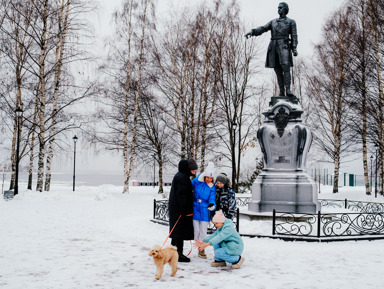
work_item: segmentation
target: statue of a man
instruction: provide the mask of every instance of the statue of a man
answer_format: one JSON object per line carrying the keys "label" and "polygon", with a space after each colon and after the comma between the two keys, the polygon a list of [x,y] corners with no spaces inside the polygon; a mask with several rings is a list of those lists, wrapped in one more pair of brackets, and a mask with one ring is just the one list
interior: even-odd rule
{"label": "statue of a man", "polygon": [[288,3],[281,2],[278,7],[278,14],[281,16],[277,19],[274,19],[265,25],[251,30],[252,31],[245,35],[246,39],[252,36],[258,36],[271,29],[271,39],[268,48],[265,67],[273,68],[276,74],[281,96],[295,97],[291,91],[291,79],[290,68],[293,66],[292,51],[294,56],[298,56],[297,49],[298,39],[297,35],[296,22],[292,19],[286,17],[289,11]]}

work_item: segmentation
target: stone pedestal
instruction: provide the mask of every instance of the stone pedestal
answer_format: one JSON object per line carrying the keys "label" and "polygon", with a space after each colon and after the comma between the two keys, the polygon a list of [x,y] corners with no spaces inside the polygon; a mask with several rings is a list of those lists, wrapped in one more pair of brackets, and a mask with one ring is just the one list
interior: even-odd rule
{"label": "stone pedestal", "polygon": [[301,107],[296,98],[273,97],[268,110],[262,113],[266,116],[263,126],[259,128],[257,135],[264,158],[264,168],[252,186],[252,200],[248,206],[248,210],[252,212],[270,212],[274,209],[279,212],[302,213],[315,213],[321,208],[317,199],[317,185],[305,172],[306,157],[312,142],[312,135],[308,128],[302,121],[301,116],[303,112]]}

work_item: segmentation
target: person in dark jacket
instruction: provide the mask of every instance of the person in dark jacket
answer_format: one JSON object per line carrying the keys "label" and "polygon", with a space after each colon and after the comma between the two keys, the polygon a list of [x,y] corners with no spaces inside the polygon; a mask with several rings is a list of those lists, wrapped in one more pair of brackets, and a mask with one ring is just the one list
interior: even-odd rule
{"label": "person in dark jacket", "polygon": [[174,228],[170,236],[172,245],[176,246],[179,256],[179,262],[190,262],[190,259],[183,254],[183,250],[184,240],[194,240],[193,217],[193,194],[192,185],[190,177],[195,175],[198,167],[196,163],[192,158],[188,160],[181,160],[178,165],[178,171],[173,179],[169,199],[169,216],[170,232],[174,226]]}
{"label": "person in dark jacket", "polygon": [[220,173],[216,178],[216,211],[221,210],[225,216],[227,218],[232,220],[236,212],[236,200],[235,193],[231,187],[230,186],[230,182],[226,174],[224,173]]}

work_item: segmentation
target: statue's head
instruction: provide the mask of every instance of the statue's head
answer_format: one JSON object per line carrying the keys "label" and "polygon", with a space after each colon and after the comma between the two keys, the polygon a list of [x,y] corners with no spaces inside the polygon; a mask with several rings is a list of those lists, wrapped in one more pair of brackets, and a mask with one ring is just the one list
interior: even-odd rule
{"label": "statue's head", "polygon": [[284,10],[285,15],[287,15],[289,11],[289,7],[287,3],[285,2],[281,2],[280,4],[279,2],[279,7],[282,7]]}

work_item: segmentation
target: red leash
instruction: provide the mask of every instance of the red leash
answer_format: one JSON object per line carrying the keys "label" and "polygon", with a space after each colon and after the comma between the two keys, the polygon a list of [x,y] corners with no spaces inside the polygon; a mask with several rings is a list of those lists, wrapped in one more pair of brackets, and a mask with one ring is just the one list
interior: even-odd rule
{"label": "red leash", "polygon": [[163,247],[167,241],[170,235],[173,231],[174,229],[181,217],[181,215],[180,215],[175,224],[168,235],[166,239],[161,248],[163,248]]}
{"label": "red leash", "polygon": [[[165,244],[169,238],[169,237],[173,231],[176,226],[182,215],[180,215],[175,224],[168,235],[163,244],[161,248],[163,248]],[[189,256],[191,254],[192,250],[192,241],[190,241],[191,243],[191,248],[190,252],[185,256]],[[187,216],[191,216],[194,214],[188,214],[190,215],[185,215]]]}

